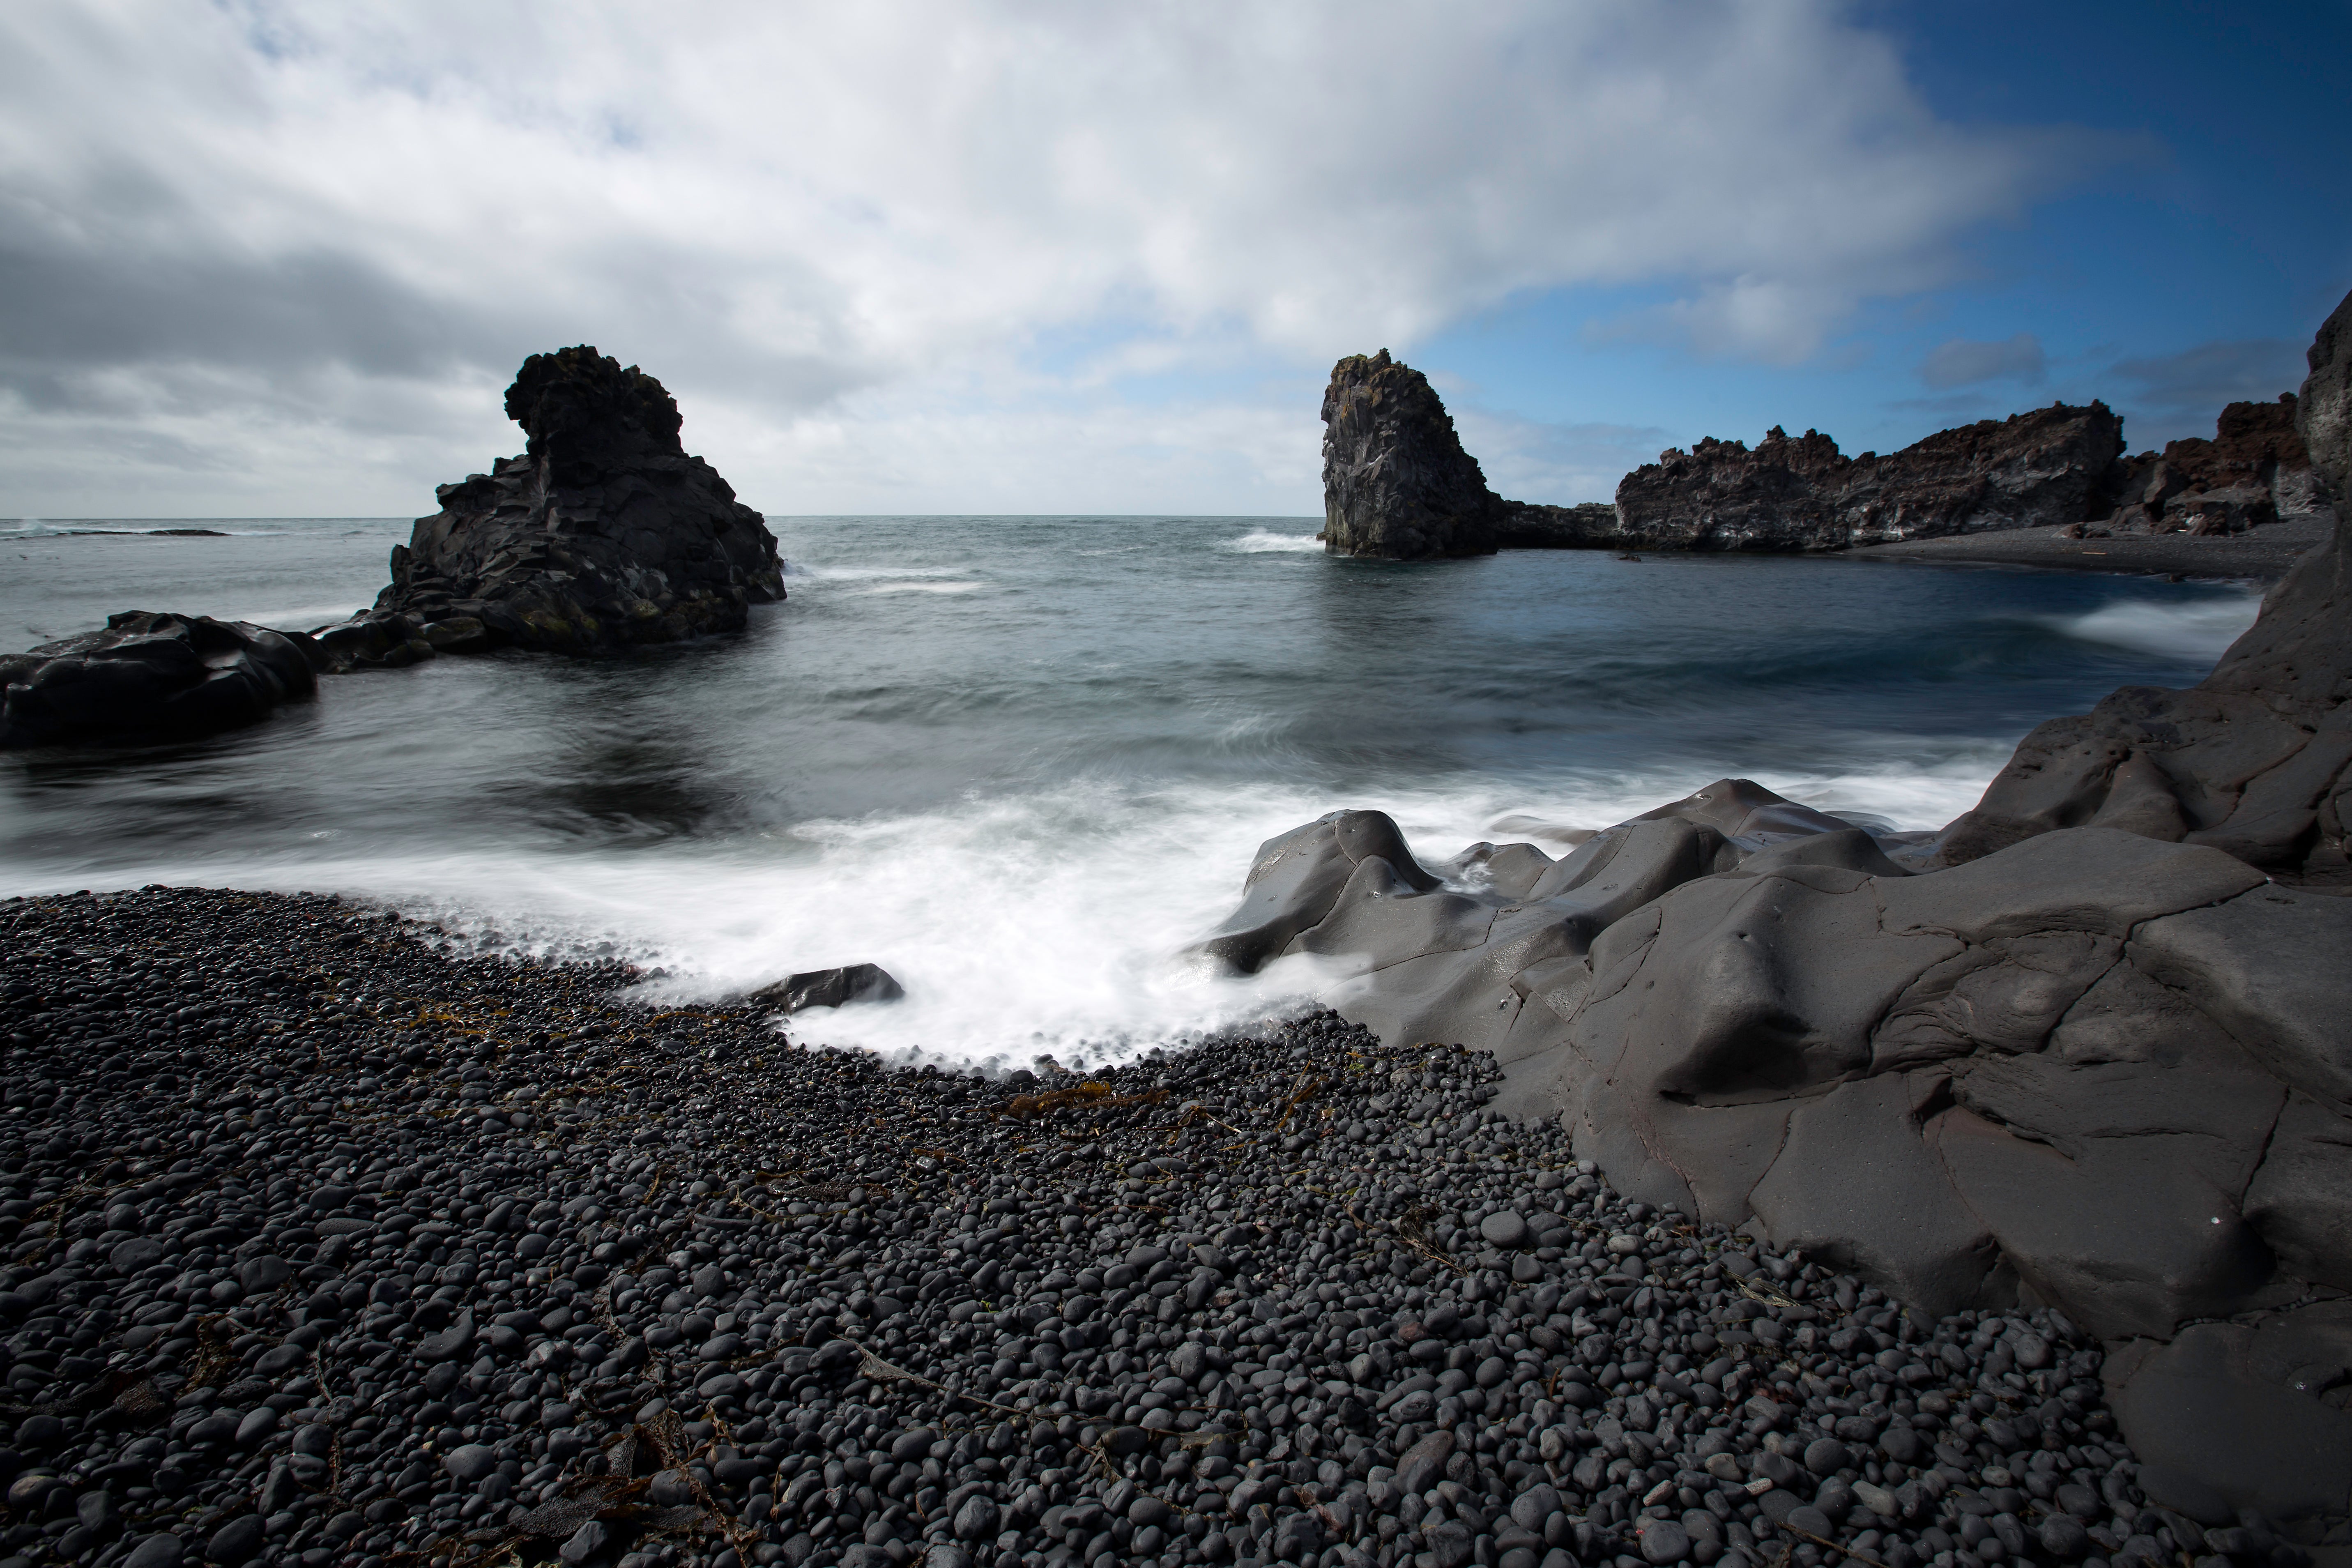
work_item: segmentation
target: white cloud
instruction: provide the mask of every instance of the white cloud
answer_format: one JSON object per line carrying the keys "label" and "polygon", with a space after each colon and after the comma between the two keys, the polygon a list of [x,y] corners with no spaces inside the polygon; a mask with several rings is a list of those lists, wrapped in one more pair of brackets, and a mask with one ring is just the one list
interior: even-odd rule
{"label": "white cloud", "polygon": [[[1924,289],[1953,274],[1956,243],[2087,157],[2082,145],[1940,124],[1907,84],[1894,49],[1824,0],[1401,5],[927,3],[519,6],[450,0],[245,0],[205,6],[118,0],[26,0],[0,15],[0,447],[48,455],[0,482],[0,510],[122,510],[94,464],[142,439],[158,485],[184,471],[182,510],[299,484],[311,510],[417,510],[429,486],[516,445],[489,397],[526,352],[583,340],[647,366],[680,395],[692,439],[750,492],[793,476],[738,468],[845,447],[887,475],[928,463],[892,441],[988,428],[980,456],[1041,479],[1024,509],[1055,510],[1120,469],[1118,455],[1056,448],[1152,424],[1150,410],[1061,412],[1075,388],[1122,401],[1136,375],[1317,373],[1339,353],[1412,342],[1514,295],[1585,284],[1664,290],[1643,325],[1713,352],[1786,362],[1809,355],[1861,300]],[[1207,474],[1269,473],[1257,449],[1300,421],[1252,391],[1167,424]],[[917,493],[846,473],[824,499]],[[749,453],[712,442],[719,430],[766,433]],[[300,476],[263,473],[292,447],[310,454]]]}

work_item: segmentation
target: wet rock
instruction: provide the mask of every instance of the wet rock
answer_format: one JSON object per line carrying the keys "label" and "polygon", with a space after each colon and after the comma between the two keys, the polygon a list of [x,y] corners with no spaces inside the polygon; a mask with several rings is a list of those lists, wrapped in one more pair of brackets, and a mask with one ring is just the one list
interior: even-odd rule
{"label": "wet rock", "polygon": [[404,617],[415,630],[399,643],[418,658],[510,645],[577,653],[741,629],[751,605],[785,597],[774,537],[708,463],[683,452],[677,405],[656,379],[583,346],[529,357],[507,394],[506,411],[530,436],[526,452],[436,492],[443,510],[417,522],[411,542],[394,551],[391,584],[379,597],[372,620]]}
{"label": "wet rock", "polygon": [[1492,553],[1496,522],[1507,506],[1488,489],[1478,463],[1465,453],[1441,401],[1423,375],[1381,352],[1342,359],[1335,365],[1322,406],[1326,521],[1323,536],[1328,552],[1405,560]]}
{"label": "wet rock", "polygon": [[797,973],[773,984],[751,993],[744,1000],[787,1016],[815,1007],[833,1008],[857,1004],[887,1002],[901,999],[905,994],[902,986],[886,971],[869,963],[834,969]]}
{"label": "wet rock", "polygon": [[203,734],[257,722],[282,704],[312,696],[316,677],[304,636],[203,616],[139,611],[110,616],[106,628],[37,647],[24,654],[0,658],[0,750],[88,741],[147,742]]}

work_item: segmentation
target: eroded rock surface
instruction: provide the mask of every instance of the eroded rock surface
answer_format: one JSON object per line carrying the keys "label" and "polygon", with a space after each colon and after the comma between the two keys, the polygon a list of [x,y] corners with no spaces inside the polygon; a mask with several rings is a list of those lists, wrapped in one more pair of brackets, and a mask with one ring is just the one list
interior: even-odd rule
{"label": "eroded rock surface", "polygon": [[1391,359],[1385,348],[1372,356],[1352,355],[1337,363],[1323,403],[1327,552],[1405,560],[1494,552],[1496,521],[1507,508],[1487,487],[1478,463],[1465,451],[1441,400],[1421,373]]}
{"label": "eroded rock surface", "polygon": [[[2256,625],[2231,648],[2207,680],[2188,690],[2126,687],[2084,715],[2051,720],[2031,733],[1975,809],[1952,824],[1940,850],[1943,864],[1963,863],[2033,835],[2078,825],[2114,826],[2158,840],[2210,845],[2273,874],[2318,887],[2352,887],[2346,844],[2352,726],[2352,557],[2340,523],[2326,544],[2304,558],[2270,593]],[[2352,407],[2352,296],[2324,324],[2310,352],[2311,374],[2294,409],[2323,500],[2341,510],[2352,469],[2347,408]]]}
{"label": "eroded rock surface", "polygon": [[[1259,854],[1244,909],[1203,951],[1241,970],[1300,954],[1320,967],[1324,1002],[1395,1047],[1432,1041],[1494,1051],[1512,1076],[1507,1109],[1558,1115],[1615,1186],[1638,1200],[1753,1234],[1864,1278],[1931,1315],[2052,1306],[2115,1348],[2137,1347],[2113,1382],[2130,1437],[2245,1507],[2311,1521],[2341,1517],[2348,1499],[2326,1478],[2352,1466],[2352,1416],[2320,1396],[2347,1375],[2240,1386],[2278,1357],[2175,1338],[2202,1319],[2281,1324],[2274,1340],[2341,1337],[2303,1304],[2352,1273],[2352,902],[2277,885],[2221,850],[2090,826],[2036,837],[1961,868],[1916,876],[1895,861],[1914,849],[1733,780],[1599,834],[1557,862],[1534,844],[1479,845],[1443,868],[1423,867],[1381,814],[1341,812],[1270,842]],[[2168,1413],[2187,1398],[2207,1413],[2189,1434]],[[2283,1426],[2272,1405],[2302,1400]]]}
{"label": "eroded rock surface", "polygon": [[1705,440],[1689,451],[1671,449],[1620,481],[1613,532],[1592,542],[1631,547],[1705,550],[1822,551],[1876,542],[2014,528],[2072,524],[2105,512],[2123,447],[2120,419],[2096,401],[2086,407],[2059,405],[1939,432],[1895,453],[1845,458],[1832,438],[1813,430],[1793,438],[1776,426],[1753,451],[1738,441]]}
{"label": "eroded rock surface", "polygon": [[404,616],[403,626],[351,634],[338,664],[365,666],[510,645],[579,653],[741,629],[751,605],[782,600],[782,567],[773,536],[709,464],[683,451],[677,405],[656,379],[583,346],[530,357],[507,393],[506,410],[530,435],[526,452],[436,491],[443,510],[417,521],[411,542],[393,551],[392,581],[362,626]]}
{"label": "eroded rock surface", "polygon": [[0,658],[0,747],[25,747],[88,739],[163,739],[205,733],[256,722],[281,703],[313,694],[316,679],[307,638],[238,622],[223,622],[209,617],[141,611],[112,615],[104,629],[37,647],[25,654]]}

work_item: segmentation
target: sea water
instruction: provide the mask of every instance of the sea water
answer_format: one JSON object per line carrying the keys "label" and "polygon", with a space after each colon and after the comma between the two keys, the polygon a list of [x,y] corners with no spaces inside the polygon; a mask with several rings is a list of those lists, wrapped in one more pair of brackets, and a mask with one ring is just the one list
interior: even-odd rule
{"label": "sea water", "polygon": [[[0,893],[179,884],[336,891],[438,921],[459,942],[545,954],[618,954],[647,967],[664,996],[717,997],[798,971],[875,961],[906,984],[905,1003],[802,1016],[793,1037],[955,1062],[1097,1061],[1295,1002],[1318,977],[1288,963],[1249,983],[1206,975],[1181,955],[1233,906],[1263,839],[1342,806],[1387,810],[1433,864],[1517,818],[1596,828],[1727,775],[1748,776],[1805,804],[1901,827],[1936,827],[1970,805],[2026,730],[2128,684],[2192,684],[2256,612],[2249,586],[1834,558],[1685,557],[1536,552],[1412,565],[1327,558],[1306,518],[772,518],[789,565],[787,603],[756,609],[745,634],[592,660],[514,652],[324,679],[319,696],[248,730],[177,745],[12,753],[0,760]],[[396,519],[0,525],[0,647],[19,647],[94,627],[116,610],[156,608],[309,628],[367,605],[408,524]],[[174,526],[214,528],[213,538],[117,531]]]}

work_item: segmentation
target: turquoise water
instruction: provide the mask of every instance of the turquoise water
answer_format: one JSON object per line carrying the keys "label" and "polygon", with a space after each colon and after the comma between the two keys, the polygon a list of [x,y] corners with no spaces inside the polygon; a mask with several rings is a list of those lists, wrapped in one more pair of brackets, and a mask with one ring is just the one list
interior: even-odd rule
{"label": "turquoise water", "polygon": [[[791,565],[788,603],[758,610],[744,635],[592,662],[513,653],[328,680],[320,699],[244,732],[162,749],[16,755],[0,762],[0,889],[16,891],[173,882],[342,890],[439,918],[454,931],[537,951],[616,952],[667,969],[670,992],[702,995],[839,962],[879,961],[908,985],[908,1004],[828,1018],[826,1038],[967,1059],[1107,1051],[1248,1013],[1313,981],[1283,970],[1244,987],[1192,973],[1171,955],[1224,913],[1261,839],[1340,805],[1391,810],[1427,859],[1449,857],[1511,813],[1593,827],[1736,773],[1818,805],[1909,826],[1937,826],[1968,806],[2025,730],[2126,684],[2193,682],[2254,613],[2252,591],[2221,585],[1833,559],[1613,557],[1545,552],[1412,566],[1325,558],[1306,519],[791,518],[772,520]],[[0,526],[0,630],[16,647],[87,628],[121,608],[167,608],[307,627],[371,601],[404,520],[214,521],[226,538],[64,533],[65,524]]]}

